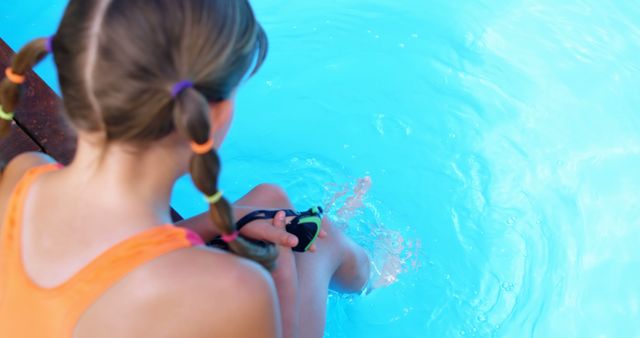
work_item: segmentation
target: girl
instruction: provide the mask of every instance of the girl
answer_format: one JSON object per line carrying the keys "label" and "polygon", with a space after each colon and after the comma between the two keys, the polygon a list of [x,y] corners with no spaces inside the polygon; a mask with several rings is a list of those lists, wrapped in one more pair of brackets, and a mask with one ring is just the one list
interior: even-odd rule
{"label": "girl", "polygon": [[[220,165],[216,149],[224,139],[232,119],[234,92],[247,74],[255,74],[266,57],[267,39],[246,0],[70,0],[55,38],[33,40],[17,54],[0,87],[0,133],[7,133],[25,80],[24,74],[49,52],[55,57],[63,99],[65,116],[78,132],[78,147],[74,160],[66,169],[52,163],[45,155],[25,154],[11,161],[0,176],[0,295],[0,332],[8,337],[281,337],[283,327],[287,337],[322,337],[327,291],[330,284],[342,291],[359,292],[368,278],[368,259],[364,251],[324,221],[326,236],[315,245],[316,254],[291,252],[300,240],[284,231],[285,215],[280,211],[273,220],[250,221],[240,237],[233,221],[253,210],[231,206],[217,189]],[[170,224],[169,197],[175,180],[187,171],[210,203],[210,211],[176,227]],[[292,208],[286,194],[272,185],[260,185],[236,203],[275,210]],[[200,245],[220,235],[236,256]],[[279,246],[253,245],[244,236],[275,243]],[[273,269],[278,293],[266,269]]]}

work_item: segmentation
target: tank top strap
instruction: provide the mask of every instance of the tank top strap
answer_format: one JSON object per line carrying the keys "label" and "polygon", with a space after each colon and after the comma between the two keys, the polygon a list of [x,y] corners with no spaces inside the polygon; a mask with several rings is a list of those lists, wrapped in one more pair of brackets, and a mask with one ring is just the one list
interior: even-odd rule
{"label": "tank top strap", "polygon": [[40,175],[60,168],[60,164],[49,164],[33,168],[27,171],[15,186],[5,211],[5,215],[0,232],[0,276],[7,276],[5,269],[15,268],[15,263],[19,261],[20,234],[21,230],[20,228],[23,208],[29,189],[33,183]]}
{"label": "tank top strap", "polygon": [[167,253],[180,249],[203,244],[199,237],[189,230],[171,225],[165,225],[150,229],[128,239],[112,247],[99,256],[56,290],[63,294],[68,301],[67,308],[69,320],[76,322],[89,306],[93,303],[105,292],[132,271],[144,264]]}
{"label": "tank top strap", "polygon": [[35,308],[45,303],[57,312],[60,322],[55,324],[71,330],[89,306],[99,298],[102,294],[136,268],[160,256],[179,249],[204,244],[199,236],[190,230],[170,225],[157,226],[142,232],[115,245],[104,252],[64,283],[54,288],[41,288],[34,283],[24,270],[21,253],[21,230],[23,207],[30,187],[41,174],[57,169],[60,165],[52,164],[32,169],[26,173],[16,186],[9,202],[3,226],[0,230],[0,298],[0,306],[3,301],[8,301],[7,292],[13,294],[12,298],[30,300]]}

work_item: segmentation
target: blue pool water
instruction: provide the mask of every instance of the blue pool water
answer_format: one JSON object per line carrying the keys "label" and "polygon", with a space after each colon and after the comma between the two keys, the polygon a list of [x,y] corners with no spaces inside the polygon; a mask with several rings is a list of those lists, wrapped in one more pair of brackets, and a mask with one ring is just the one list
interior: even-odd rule
{"label": "blue pool water", "polygon": [[[316,1],[254,0],[254,6],[271,39],[271,54],[263,70],[240,91],[236,121],[222,153],[224,163],[223,188],[229,197],[239,197],[256,183],[267,181],[283,185],[300,208],[337,199],[331,213],[346,231],[369,250],[383,276],[373,276],[387,286],[362,297],[330,295],[326,337],[640,337],[640,143],[640,3],[636,1],[554,0],[527,1],[367,0]],[[16,48],[32,37],[52,34],[65,2],[34,0],[20,2],[0,1],[0,35]],[[172,203],[186,216],[202,211],[205,206],[186,178],[178,183]],[[359,177],[371,177],[372,187],[358,208],[344,209]],[[51,86],[57,87],[50,62],[38,69]]]}

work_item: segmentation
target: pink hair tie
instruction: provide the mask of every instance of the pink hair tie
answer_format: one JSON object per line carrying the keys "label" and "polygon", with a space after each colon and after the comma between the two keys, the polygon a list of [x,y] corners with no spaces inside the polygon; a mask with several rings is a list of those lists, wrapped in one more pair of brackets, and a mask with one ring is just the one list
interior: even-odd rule
{"label": "pink hair tie", "polygon": [[237,230],[230,234],[223,234],[221,237],[221,238],[225,243],[229,243],[235,241],[239,237],[239,233]]}

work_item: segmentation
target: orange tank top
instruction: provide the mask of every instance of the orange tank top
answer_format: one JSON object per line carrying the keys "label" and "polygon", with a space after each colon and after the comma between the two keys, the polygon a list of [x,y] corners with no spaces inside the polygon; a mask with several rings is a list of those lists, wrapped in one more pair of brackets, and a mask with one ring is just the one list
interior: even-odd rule
{"label": "orange tank top", "polygon": [[141,233],[118,244],[106,251],[61,285],[54,288],[42,288],[35,284],[26,273],[22,263],[21,251],[21,224],[23,208],[29,188],[40,174],[57,169],[55,165],[48,165],[30,170],[17,185],[7,208],[6,215],[0,234],[0,337],[27,338],[58,337],[71,338],[76,325],[83,313],[108,289],[137,267],[164,254],[179,249],[202,244],[198,236],[190,231],[170,225],[160,226]]}

